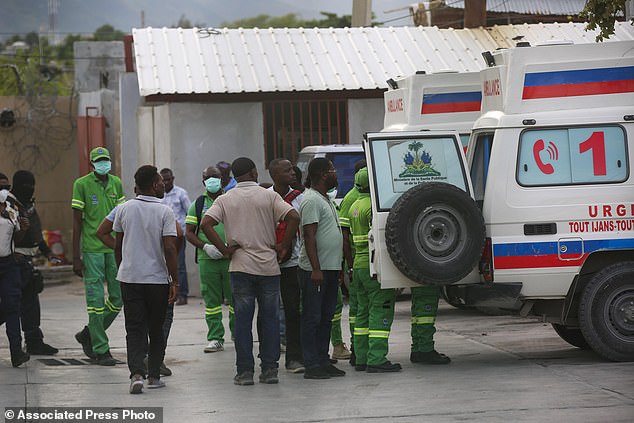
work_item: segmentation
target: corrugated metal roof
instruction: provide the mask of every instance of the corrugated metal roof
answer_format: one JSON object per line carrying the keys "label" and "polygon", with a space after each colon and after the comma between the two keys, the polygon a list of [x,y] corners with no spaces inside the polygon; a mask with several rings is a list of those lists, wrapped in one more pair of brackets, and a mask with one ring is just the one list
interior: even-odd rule
{"label": "corrugated metal roof", "polygon": [[[133,29],[136,65],[141,95],[175,94],[234,93],[379,89],[387,88],[385,81],[390,78],[408,75],[420,70],[430,72],[450,69],[458,71],[477,71],[484,67],[481,52],[515,45],[514,37],[521,36],[533,45],[553,40],[571,40],[577,43],[594,42],[596,31],[586,32],[584,24],[567,23],[557,24],[510,25],[471,29],[440,29],[433,27],[295,29],[232,29],[212,30],[155,28]],[[616,23],[616,33],[610,40],[634,40],[634,28],[628,23]]]}
{"label": "corrugated metal roof", "polygon": [[[537,15],[578,15],[585,6],[586,0],[492,0],[488,0],[486,5],[487,11],[502,13],[513,13]],[[465,5],[465,0],[444,0],[447,7],[464,9]]]}

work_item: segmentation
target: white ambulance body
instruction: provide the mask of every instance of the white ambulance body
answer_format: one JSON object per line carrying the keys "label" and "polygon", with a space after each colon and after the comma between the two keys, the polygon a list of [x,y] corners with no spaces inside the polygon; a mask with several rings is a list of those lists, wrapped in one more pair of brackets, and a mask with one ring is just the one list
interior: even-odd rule
{"label": "white ambulance body", "polygon": [[[480,268],[485,283],[508,288],[504,299],[493,289],[488,299],[504,300],[497,305],[520,309],[523,315],[537,315],[552,323],[562,338],[574,345],[592,348],[606,358],[619,361],[634,360],[634,174],[634,41],[597,44],[540,46],[497,51],[487,56],[490,67],[481,71],[483,100],[481,117],[475,122],[469,146],[468,158],[475,197],[482,210],[488,241]],[[486,299],[485,290],[466,287],[462,293],[467,304]]]}
{"label": "white ambulance body", "polygon": [[[442,180],[458,187],[470,195],[472,191],[469,181],[466,160],[464,155],[473,123],[480,115],[481,98],[479,72],[461,73],[448,71],[432,74],[419,73],[404,78],[388,81],[390,88],[384,95],[385,114],[383,131],[376,133],[367,133],[364,141],[370,177],[371,190],[375,204],[373,208],[373,223],[370,236],[371,270],[384,288],[398,288],[420,286],[417,282],[403,276],[390,257],[390,253],[382,247],[386,245],[386,224],[389,213],[397,198],[413,185],[428,181]],[[444,169],[441,176],[420,176],[399,178],[398,176],[407,165],[402,159],[412,158],[423,154]],[[470,273],[470,280],[478,280],[477,268]],[[421,146],[419,150],[407,149],[415,144]]]}

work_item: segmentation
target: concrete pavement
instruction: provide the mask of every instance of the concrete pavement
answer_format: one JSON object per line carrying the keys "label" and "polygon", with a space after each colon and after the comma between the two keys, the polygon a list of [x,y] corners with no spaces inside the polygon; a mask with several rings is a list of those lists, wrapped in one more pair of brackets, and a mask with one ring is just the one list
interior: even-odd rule
{"label": "concrete pavement", "polygon": [[[224,352],[204,354],[205,338],[204,306],[199,298],[191,298],[188,305],[176,307],[174,323],[167,350],[166,363],[174,372],[173,376],[163,378],[168,388],[151,391],[146,389],[142,395],[128,395],[128,370],[126,365],[107,368],[86,363],[80,346],[72,336],[87,323],[82,281],[74,277],[70,283],[47,286],[42,295],[42,325],[46,341],[62,350],[55,358],[77,360],[72,364],[49,366],[37,356],[17,370],[11,367],[6,336],[0,337],[0,406],[39,406],[164,407],[164,422],[312,422],[327,421],[454,422],[459,421],[512,422],[634,422],[634,364],[605,362],[591,352],[579,350],[562,341],[548,324],[517,317],[492,317],[473,311],[458,310],[443,303],[438,319],[437,349],[453,359],[449,366],[422,366],[409,363],[409,300],[398,301],[390,343],[390,360],[403,364],[403,372],[395,374],[369,374],[356,372],[346,361],[339,366],[349,373],[344,377],[327,380],[304,380],[301,375],[285,373],[282,357],[279,385],[263,385],[256,382],[255,386],[240,387],[233,385],[235,355],[233,343],[227,340]],[[125,336],[123,319],[120,315],[109,331],[113,356],[125,362]],[[347,311],[344,307],[344,336],[348,338]]]}

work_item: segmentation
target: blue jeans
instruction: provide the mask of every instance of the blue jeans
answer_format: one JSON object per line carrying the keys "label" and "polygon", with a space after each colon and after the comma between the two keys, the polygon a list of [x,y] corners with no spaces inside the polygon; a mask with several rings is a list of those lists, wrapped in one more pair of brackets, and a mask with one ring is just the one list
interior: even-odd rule
{"label": "blue jeans", "polygon": [[311,273],[300,268],[298,272],[302,295],[301,336],[301,342],[305,368],[309,369],[329,365],[329,356],[328,352],[330,340],[331,322],[336,307],[338,288],[339,290],[338,279],[339,271],[323,271],[323,283],[319,290],[311,281]]}
{"label": "blue jeans", "polygon": [[235,331],[236,365],[238,374],[247,371],[254,372],[253,343],[252,329],[256,298],[258,305],[258,321],[260,325],[259,354],[262,369],[277,368],[280,355],[279,313],[280,281],[280,276],[266,276],[254,275],[241,272],[230,272],[231,285],[233,297],[235,317]]}
{"label": "blue jeans", "polygon": [[181,249],[178,255],[178,273],[179,289],[178,296],[187,298],[189,293],[188,282],[186,264],[186,255],[185,251],[187,242],[184,238]]}

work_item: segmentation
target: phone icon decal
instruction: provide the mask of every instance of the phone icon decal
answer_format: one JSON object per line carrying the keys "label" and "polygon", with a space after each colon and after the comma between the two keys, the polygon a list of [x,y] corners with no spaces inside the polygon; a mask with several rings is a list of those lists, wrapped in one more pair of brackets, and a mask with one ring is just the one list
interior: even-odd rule
{"label": "phone icon decal", "polygon": [[541,172],[547,175],[553,174],[555,170],[552,164],[544,162],[540,156],[540,154],[545,148],[551,161],[556,161],[559,157],[559,153],[557,148],[555,144],[549,141],[547,149],[544,142],[541,138],[534,143],[533,148],[533,156],[536,163]]}

